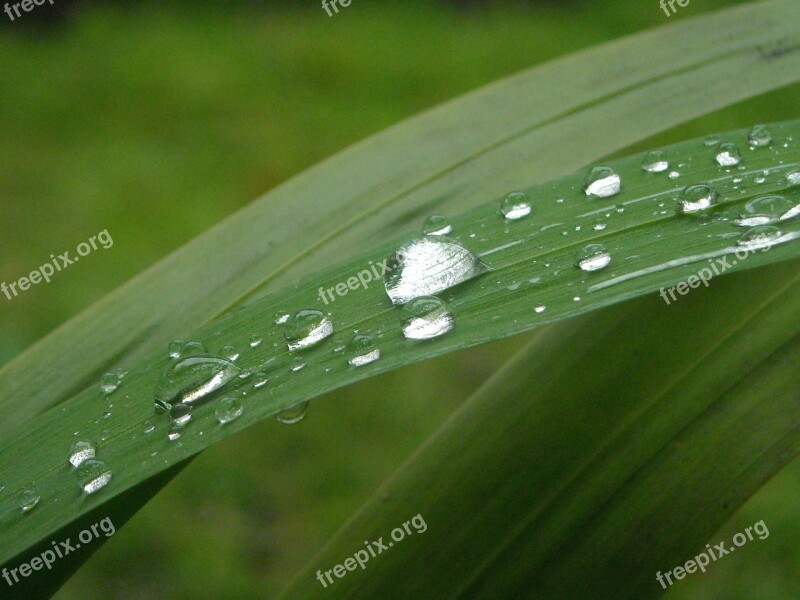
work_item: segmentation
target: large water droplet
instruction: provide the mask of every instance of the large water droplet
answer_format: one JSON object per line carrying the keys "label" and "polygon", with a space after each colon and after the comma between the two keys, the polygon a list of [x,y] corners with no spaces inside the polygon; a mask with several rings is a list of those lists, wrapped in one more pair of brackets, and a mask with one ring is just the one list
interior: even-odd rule
{"label": "large water droplet", "polygon": [[599,198],[605,198],[613,196],[619,193],[621,189],[621,178],[613,169],[607,166],[599,166],[591,169],[587,176],[584,187],[584,191],[587,196]]}
{"label": "large water droplet", "polygon": [[33,510],[38,505],[41,500],[41,497],[32,485],[21,491],[18,496],[18,505],[24,514]]}
{"label": "large water droplet", "polygon": [[355,335],[347,346],[348,362],[351,365],[357,367],[372,363],[380,358],[380,350],[375,346],[375,342],[370,336],[364,335]]}
{"label": "large water droplet", "polygon": [[772,140],[771,134],[768,128],[764,124],[755,125],[748,135],[748,141],[750,145],[759,147],[762,146],[766,146],[770,144]]}
{"label": "large water droplet", "polygon": [[454,323],[452,315],[440,299],[432,296],[423,296],[413,300],[403,307],[402,316],[403,321],[402,330],[403,334],[407,339],[420,340],[426,340],[436,338],[447,333],[453,329]]}
{"label": "large water droplet", "polygon": [[659,150],[648,153],[643,160],[642,165],[642,169],[651,173],[660,173],[666,171],[669,167],[669,163],[664,152]]}
{"label": "large water droplet", "polygon": [[576,258],[576,265],[583,271],[591,272],[600,270],[608,266],[611,261],[611,255],[602,244],[589,244],[583,247]]}
{"label": "large water droplet", "polygon": [[309,402],[305,401],[294,405],[278,413],[275,418],[280,422],[284,424],[294,424],[298,423],[304,419],[307,413]]}
{"label": "large water droplet", "polygon": [[750,227],[768,224],[784,219],[787,214],[789,219],[796,214],[791,212],[797,207],[785,197],[778,195],[769,195],[756,198],[747,202],[744,207],[744,211],[740,218],[735,221],[737,225]]}
{"label": "large water droplet", "polygon": [[717,192],[709,186],[704,184],[690,185],[682,191],[678,199],[677,212],[685,214],[694,214],[706,210],[715,204],[718,196]]}
{"label": "large water droplet", "polygon": [[194,357],[182,358],[171,365],[160,379],[156,391],[156,410],[169,410],[173,404],[181,403],[190,404],[199,403],[213,394],[239,375],[240,369],[229,361],[220,358],[207,356],[203,357]]}
{"label": "large water droplet", "polygon": [[95,458],[96,452],[94,444],[89,441],[77,441],[71,446],[68,460],[73,467],[77,467],[85,461],[92,458]]}
{"label": "large water droplet", "polygon": [[715,157],[717,163],[721,166],[735,166],[741,163],[742,160],[740,151],[737,145],[732,143],[726,143],[720,145],[717,153]]}
{"label": "large water droplet", "polygon": [[438,293],[489,271],[489,267],[462,244],[452,239],[428,236],[410,242],[402,246],[388,261],[388,272],[384,277],[385,290],[394,305],[403,304],[417,297]]}
{"label": "large water droplet", "polygon": [[770,248],[773,244],[780,243],[783,232],[778,228],[774,226],[761,226],[754,227],[743,234],[737,241],[737,245],[744,250],[752,251]]}
{"label": "large water droplet", "polygon": [[333,333],[333,326],[331,321],[323,312],[312,309],[304,309],[297,312],[286,322],[284,334],[290,351],[308,348],[318,343]]}
{"label": "large water droplet", "polygon": [[107,485],[112,477],[112,471],[103,461],[95,459],[90,459],[85,461],[78,467],[77,472],[80,485],[84,493],[91,495],[98,491]]}
{"label": "large water droplet", "polygon": [[505,218],[509,220],[517,220],[523,218],[531,213],[531,206],[527,194],[520,192],[512,192],[503,199],[500,205],[500,209]]}
{"label": "large water droplet", "polygon": [[452,232],[452,227],[449,221],[445,216],[439,215],[431,215],[425,222],[423,226],[423,233],[426,235],[446,235]]}
{"label": "large water droplet", "polygon": [[238,399],[231,397],[226,397],[221,400],[217,406],[215,412],[215,416],[218,422],[223,425],[232,422],[241,416],[244,410],[242,404]]}

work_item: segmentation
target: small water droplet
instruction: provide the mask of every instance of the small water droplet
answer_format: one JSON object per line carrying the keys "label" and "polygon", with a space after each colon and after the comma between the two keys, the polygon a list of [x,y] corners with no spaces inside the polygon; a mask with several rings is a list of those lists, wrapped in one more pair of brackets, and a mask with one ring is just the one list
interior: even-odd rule
{"label": "small water droplet", "polygon": [[41,496],[37,492],[33,486],[28,486],[19,493],[18,498],[18,505],[24,514],[33,510],[38,505],[41,500]]}
{"label": "small water droplet", "polygon": [[404,306],[402,312],[402,319],[403,323],[402,330],[403,334],[407,339],[420,340],[434,339],[451,331],[454,326],[454,319],[441,299],[431,296],[424,296],[415,299]]}
{"label": "small water droplet", "polygon": [[98,491],[107,485],[112,477],[112,472],[103,461],[96,459],[90,459],[83,462],[77,469],[77,473],[81,487],[84,493],[91,495]]}
{"label": "small water droplet", "polygon": [[112,371],[103,375],[100,380],[100,389],[103,394],[108,395],[112,394],[119,386],[121,378],[118,372]]}
{"label": "small water droplet", "polygon": [[715,157],[717,163],[721,166],[735,166],[741,163],[742,160],[740,151],[737,145],[732,143],[726,143],[720,145],[717,153]]}
{"label": "small water droplet", "polygon": [[704,145],[708,147],[714,146],[718,144],[720,140],[719,139],[718,137],[714,135],[709,135],[711,136],[707,136],[704,140]]}
{"label": "small water droplet", "polygon": [[507,220],[517,220],[527,216],[531,213],[531,206],[527,194],[520,192],[512,192],[505,197],[501,202],[500,207],[501,212]]}
{"label": "small water droplet", "polygon": [[265,372],[261,371],[261,372],[256,373],[256,379],[253,385],[254,389],[258,389],[264,386],[268,381],[268,377]]}
{"label": "small water droplet", "polygon": [[380,350],[375,346],[375,342],[370,336],[357,334],[352,339],[348,345],[347,349],[348,359],[348,363],[352,366],[358,367],[372,363],[380,358]]}
{"label": "small water droplet", "polygon": [[665,171],[669,168],[669,164],[663,151],[657,150],[648,153],[643,160],[642,165],[642,169],[651,173],[660,173]]}
{"label": "small water droplet", "polygon": [[251,348],[253,348],[257,347],[261,344],[262,340],[262,338],[255,334],[254,334],[250,337],[249,344]]}
{"label": "small water droplet", "polygon": [[305,401],[294,405],[278,413],[275,418],[280,422],[284,424],[294,424],[298,423],[304,419],[307,413],[309,402]]}
{"label": "small water droplet", "polygon": [[582,248],[576,259],[576,264],[582,271],[591,272],[603,269],[609,265],[611,261],[611,256],[604,246],[597,244],[588,244]]}
{"label": "small water droplet", "polygon": [[737,241],[737,245],[744,250],[752,251],[770,248],[773,244],[780,243],[783,232],[778,228],[774,226],[760,226],[754,227],[743,234]]}
{"label": "small water droplet", "polygon": [[215,416],[218,422],[223,425],[232,422],[241,416],[244,411],[243,407],[240,401],[232,397],[226,397],[221,400],[215,410]]}
{"label": "small water droplet", "polygon": [[207,354],[207,350],[204,344],[194,341],[187,341],[184,345],[181,351],[180,357],[184,357],[201,356]]}
{"label": "small water droplet", "polygon": [[587,175],[584,187],[584,191],[587,196],[599,198],[604,198],[611,197],[619,193],[621,189],[621,178],[613,169],[607,166],[599,166],[591,169]]}
{"label": "small water droplet", "polygon": [[709,186],[704,184],[699,184],[686,187],[681,192],[678,200],[677,211],[683,214],[694,214],[706,210],[715,204],[718,196],[717,192]]}
{"label": "small water droplet", "polygon": [[607,226],[606,224],[602,222],[597,222],[592,228],[596,231],[600,231],[604,230]]}
{"label": "small water droplet", "polygon": [[234,346],[229,345],[222,348],[222,355],[229,360],[234,361],[238,359],[240,355]]}
{"label": "small water droplet", "polygon": [[155,426],[153,422],[151,420],[147,420],[145,421],[144,421],[142,429],[145,434],[151,433],[155,430]]}
{"label": "small water droplet", "polygon": [[768,128],[762,124],[755,125],[748,135],[748,141],[750,145],[758,147],[767,146],[772,142],[772,137]]}
{"label": "small water droplet", "polygon": [[110,436],[110,432],[108,429],[104,429],[101,433],[100,437],[100,441],[107,441]]}
{"label": "small water droplet", "polygon": [[180,358],[182,350],[186,343],[184,340],[178,340],[180,339],[172,341],[169,345],[168,350],[168,354],[170,358],[175,359]]}
{"label": "small water droplet", "polygon": [[190,404],[178,403],[171,407],[170,412],[170,417],[174,423],[184,426],[192,419],[191,408]]}
{"label": "small water droplet", "polygon": [[167,436],[170,441],[175,441],[179,439],[182,435],[184,431],[184,427],[179,424],[173,424],[170,428]]}
{"label": "small water droplet", "polygon": [[671,171],[668,175],[669,178],[673,180],[678,178],[680,177],[680,173],[676,171]]}
{"label": "small water droplet", "polygon": [[300,357],[296,357],[290,364],[290,370],[293,372],[298,372],[306,366],[306,363],[304,359]]}
{"label": "small water droplet", "polygon": [[77,467],[86,460],[95,457],[96,451],[94,444],[89,441],[76,441],[71,446],[68,460],[73,467]]}
{"label": "small water droplet", "polygon": [[797,213],[792,211],[797,207],[785,197],[778,195],[769,195],[756,198],[747,202],[744,207],[744,211],[740,218],[735,221],[736,225],[750,227],[757,226],[775,222],[784,219],[787,214],[789,219]]}
{"label": "small water droplet", "polygon": [[282,311],[278,311],[275,316],[274,324],[279,325],[283,324],[287,322],[291,316],[288,312]]}
{"label": "small water droplet", "polygon": [[534,312],[537,313],[542,313],[546,310],[546,306],[542,304],[541,304],[534,306]]}
{"label": "small water droplet", "polygon": [[423,231],[424,235],[446,235],[452,232],[452,227],[449,221],[445,216],[439,215],[433,215],[427,218],[423,226]]}
{"label": "small water droplet", "polygon": [[333,333],[333,326],[331,321],[322,311],[311,309],[303,309],[298,311],[286,322],[284,334],[288,347],[290,351],[308,348],[318,343]]}
{"label": "small water droplet", "polygon": [[793,171],[795,172],[788,173],[786,177],[787,183],[791,186],[800,185],[800,171]]}

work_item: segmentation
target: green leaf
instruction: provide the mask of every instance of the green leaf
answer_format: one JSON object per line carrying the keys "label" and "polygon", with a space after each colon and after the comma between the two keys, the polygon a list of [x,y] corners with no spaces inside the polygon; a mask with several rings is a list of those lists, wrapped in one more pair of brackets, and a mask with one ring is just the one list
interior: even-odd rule
{"label": "green leaf", "polygon": [[173,337],[184,336],[246,296],[276,291],[347,256],[354,248],[366,248],[405,231],[425,213],[461,211],[480,204],[500,190],[521,187],[563,175],[679,123],[797,80],[800,7],[792,0],[772,0],[695,18],[626,38],[536,67],[425,113],[350,148],[284,184],[182,248],[55,331],[0,370],[0,405],[5,416],[0,431],[5,435],[25,421],[92,384],[105,370],[146,359]]}

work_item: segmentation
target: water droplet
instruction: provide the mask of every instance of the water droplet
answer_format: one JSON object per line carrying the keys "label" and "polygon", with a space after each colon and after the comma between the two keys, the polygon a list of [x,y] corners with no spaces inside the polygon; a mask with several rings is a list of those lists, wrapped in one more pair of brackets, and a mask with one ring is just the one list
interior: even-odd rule
{"label": "water droplet", "polygon": [[231,361],[236,361],[240,355],[236,348],[229,345],[222,348],[222,355],[226,358]]}
{"label": "water droplet", "polygon": [[194,341],[190,341],[185,343],[181,351],[181,356],[184,357],[201,356],[207,354],[207,349],[202,343]]}
{"label": "water droplet", "polygon": [[454,323],[452,315],[440,299],[432,296],[423,296],[413,300],[403,307],[402,316],[403,321],[402,332],[407,339],[424,340],[436,338],[447,333],[453,329]]}
{"label": "water droplet", "polygon": [[714,135],[709,135],[711,136],[707,136],[704,140],[704,145],[708,147],[710,147],[718,144],[720,140],[719,139],[718,137]]}
{"label": "water droplet", "polygon": [[787,183],[791,186],[800,185],[800,171],[793,171],[795,172],[788,173],[786,177]]}
{"label": "water droplet", "polygon": [[732,143],[726,143],[720,145],[717,153],[715,159],[720,166],[734,166],[740,164],[742,158],[738,146]]}
{"label": "water droplet", "polygon": [[309,404],[308,400],[294,405],[278,413],[275,418],[280,422],[284,424],[297,424],[305,418]]}
{"label": "water droplet", "polygon": [[146,420],[143,424],[143,432],[146,434],[153,432],[155,430],[155,426],[153,422],[150,420]]}
{"label": "water droplet", "polygon": [[590,244],[583,247],[576,259],[576,264],[582,271],[591,272],[603,269],[611,263],[611,256],[604,246],[597,244]]}
{"label": "water droplet", "polygon": [[619,193],[621,188],[621,178],[613,169],[607,166],[599,166],[591,169],[587,176],[584,187],[584,191],[587,196],[601,198],[605,198],[613,196]]}
{"label": "water droplet", "polygon": [[192,419],[191,408],[190,404],[176,403],[170,408],[170,417],[174,423],[184,426]]}
{"label": "water droplet", "polygon": [[279,325],[286,323],[289,319],[291,315],[284,311],[278,311],[275,316],[274,324]]}
{"label": "water droplet", "polygon": [[294,314],[286,323],[284,334],[290,351],[308,348],[318,343],[333,333],[333,326],[331,320],[321,311],[310,309],[302,309]]}
{"label": "water droplet", "polygon": [[170,429],[167,436],[170,441],[175,441],[179,439],[182,435],[184,431],[184,427],[179,424],[173,424]]}
{"label": "water droplet", "polygon": [[642,165],[642,169],[651,173],[660,173],[666,171],[669,167],[669,163],[666,159],[666,155],[663,151],[657,150],[648,153],[643,160]]}
{"label": "water droplet", "polygon": [[95,457],[96,451],[94,444],[89,441],[76,441],[71,447],[68,460],[73,467],[77,467],[86,460]]}
{"label": "water droplet", "polygon": [[111,371],[103,375],[100,380],[100,388],[102,393],[106,395],[110,395],[118,388],[121,378],[118,372]]}
{"label": "water droplet", "polygon": [[769,195],[756,198],[747,202],[744,207],[744,212],[739,219],[735,221],[737,225],[750,227],[768,224],[786,218],[785,215],[794,216],[798,212],[791,212],[797,207],[785,197],[778,195]]}
{"label": "water droplet", "polygon": [[750,145],[759,147],[768,145],[771,143],[772,139],[771,133],[765,125],[761,124],[759,125],[755,125],[748,135],[748,141]]}
{"label": "water droplet", "polygon": [[744,250],[752,251],[769,248],[776,243],[780,243],[783,232],[775,226],[759,226],[754,227],[743,234],[737,241],[737,245]]}
{"label": "water droplet", "polygon": [[703,184],[689,186],[681,191],[678,201],[677,212],[685,214],[692,214],[700,212],[709,208],[715,204],[718,196],[717,192],[710,186]]}
{"label": "water droplet", "polygon": [[203,357],[193,357],[181,359],[171,365],[161,377],[156,390],[156,410],[168,410],[173,404],[180,403],[191,404],[199,402],[208,397],[239,375],[240,369],[229,361],[220,358],[207,356]]}
{"label": "water droplet", "polygon": [[607,224],[602,222],[597,222],[599,223],[594,224],[593,229],[596,231],[601,231],[607,228]]}
{"label": "water droplet", "polygon": [[541,304],[534,306],[534,312],[539,314],[544,312],[546,310],[546,306],[542,304]]}
{"label": "water droplet", "polygon": [[110,432],[108,429],[104,429],[101,433],[100,438],[101,441],[107,441],[110,436]]}
{"label": "water droplet", "polygon": [[290,369],[293,373],[299,371],[305,367],[306,363],[304,359],[300,357],[296,357],[290,365]]}
{"label": "water droplet", "polygon": [[503,199],[500,205],[500,209],[505,218],[509,220],[517,220],[527,216],[531,213],[531,206],[527,194],[520,192],[512,192]]}
{"label": "water droplet", "polygon": [[671,171],[668,176],[669,178],[673,180],[678,178],[680,177],[680,173],[676,171]]}
{"label": "water droplet", "polygon": [[41,497],[32,485],[21,491],[18,496],[18,505],[24,514],[31,511],[39,504]]}
{"label": "water droplet", "polygon": [[489,271],[489,267],[463,245],[455,240],[433,236],[429,236],[409,242],[396,251],[388,262],[388,272],[384,277],[385,290],[394,305],[403,304],[417,297],[438,293]]}
{"label": "water droplet", "polygon": [[262,371],[256,374],[256,380],[253,385],[254,389],[258,389],[264,386],[268,381],[268,377],[266,373]]}
{"label": "water droplet", "polygon": [[107,485],[112,477],[112,472],[103,461],[95,459],[90,459],[83,462],[77,470],[80,485],[84,493],[91,495],[98,491]]}
{"label": "water droplet", "polygon": [[215,416],[218,422],[223,425],[232,422],[242,415],[244,410],[240,401],[232,397],[226,397],[221,400],[215,410]]}
{"label": "water droplet", "polygon": [[347,346],[348,362],[351,366],[359,367],[374,362],[380,358],[380,350],[375,346],[375,342],[370,336],[364,335],[355,335]]}
{"label": "water droplet", "polygon": [[175,359],[180,358],[182,350],[186,343],[184,340],[174,340],[169,344],[168,351],[169,357]]}
{"label": "water droplet", "polygon": [[262,340],[262,338],[255,334],[254,334],[250,337],[249,344],[251,348],[253,348],[257,347],[261,344]]}
{"label": "water droplet", "polygon": [[452,232],[452,227],[449,221],[445,216],[439,215],[431,215],[425,222],[423,226],[423,233],[426,235],[446,235]]}

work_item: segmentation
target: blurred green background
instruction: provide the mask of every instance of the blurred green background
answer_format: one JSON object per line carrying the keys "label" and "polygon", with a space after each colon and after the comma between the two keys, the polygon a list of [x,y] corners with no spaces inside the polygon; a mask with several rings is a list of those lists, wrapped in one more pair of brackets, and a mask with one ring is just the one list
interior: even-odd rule
{"label": "blurred green background", "polygon": [[[718,0],[696,0],[668,20],[655,1],[484,4],[354,1],[333,18],[316,2],[284,3],[229,2],[216,6],[146,2],[129,6],[87,1],[72,8],[57,0],[14,22],[3,22],[0,39],[0,281],[12,281],[106,228],[116,243],[10,301],[0,295],[0,365],[97,299],[262,193],[336,151],[421,110],[539,62],[643,29],[735,3]],[[266,421],[204,453],[101,549],[58,595],[61,600],[107,598],[268,598],[274,595],[399,464],[524,341],[524,336],[413,367],[316,399],[305,421],[293,427]],[[725,540],[758,520],[765,520],[771,536],[675,585],[669,599],[797,600],[800,565],[800,462],[795,461],[751,500],[713,541]],[[798,85],[686,124],[639,146],[650,146],[760,122],[798,117]]]}

